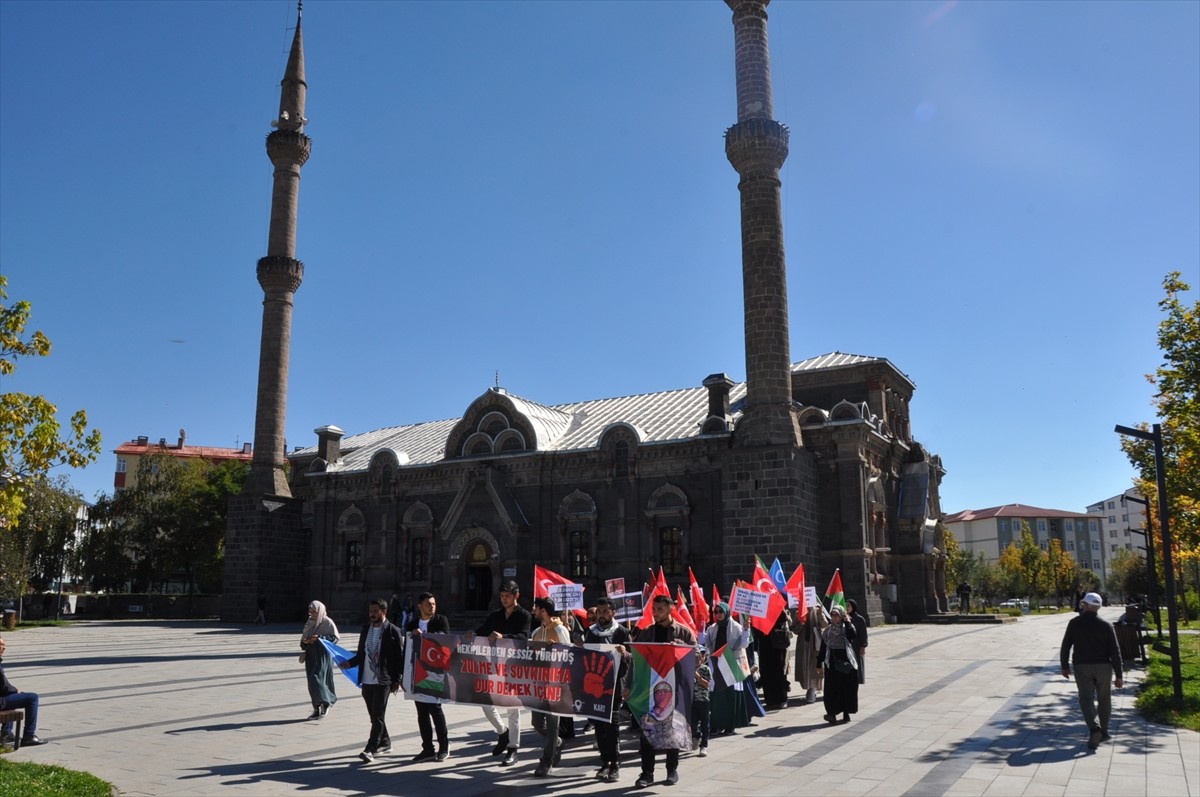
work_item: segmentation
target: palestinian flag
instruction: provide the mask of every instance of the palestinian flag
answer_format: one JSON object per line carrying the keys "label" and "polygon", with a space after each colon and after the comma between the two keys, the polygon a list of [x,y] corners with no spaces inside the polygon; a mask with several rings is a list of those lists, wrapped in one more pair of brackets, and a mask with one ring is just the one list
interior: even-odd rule
{"label": "palestinian flag", "polygon": [[714,653],[712,659],[712,670],[714,677],[714,690],[728,688],[742,682],[748,675],[742,667],[739,659],[738,652],[732,649],[726,644]]}
{"label": "palestinian flag", "polygon": [[847,609],[842,582],[840,575],[840,569],[836,569],[824,597],[830,598],[830,609],[835,604],[840,605],[843,609]]}
{"label": "palestinian flag", "polygon": [[627,704],[651,746],[657,750],[692,750],[692,738],[690,721],[696,659],[694,647],[674,644],[634,643],[630,646],[632,651],[632,688]]}

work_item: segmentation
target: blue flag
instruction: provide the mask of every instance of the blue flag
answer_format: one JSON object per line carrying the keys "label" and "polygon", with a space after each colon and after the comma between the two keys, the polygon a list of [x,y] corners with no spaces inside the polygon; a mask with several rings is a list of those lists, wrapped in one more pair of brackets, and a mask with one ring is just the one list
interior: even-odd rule
{"label": "blue flag", "polygon": [[354,658],[355,654],[348,651],[338,645],[323,638],[320,638],[320,642],[325,647],[339,671],[343,673],[357,688],[359,684],[358,675],[358,667],[353,667],[346,669],[342,669],[338,666],[342,662]]}
{"label": "blue flag", "polygon": [[778,558],[776,557],[769,571],[769,574],[775,586],[782,595],[787,595],[787,583],[788,579]]}

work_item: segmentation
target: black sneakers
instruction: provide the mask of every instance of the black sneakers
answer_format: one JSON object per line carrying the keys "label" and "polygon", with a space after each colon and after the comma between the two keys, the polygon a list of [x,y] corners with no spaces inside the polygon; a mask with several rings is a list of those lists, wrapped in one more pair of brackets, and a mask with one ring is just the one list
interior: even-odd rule
{"label": "black sneakers", "polygon": [[420,763],[426,761],[435,760],[436,756],[435,752],[431,749],[424,749],[411,759],[411,763]]}
{"label": "black sneakers", "polygon": [[517,761],[517,750],[514,748],[508,748],[503,760],[500,762],[500,766],[505,766],[505,767],[514,765]]}
{"label": "black sneakers", "polygon": [[1103,738],[1103,733],[1100,728],[1097,727],[1092,729],[1089,736],[1088,745],[1089,748],[1094,750],[1099,746]]}
{"label": "black sneakers", "polygon": [[492,755],[497,756],[502,755],[508,747],[509,743],[509,732],[506,730],[500,734],[497,741],[492,750]]}

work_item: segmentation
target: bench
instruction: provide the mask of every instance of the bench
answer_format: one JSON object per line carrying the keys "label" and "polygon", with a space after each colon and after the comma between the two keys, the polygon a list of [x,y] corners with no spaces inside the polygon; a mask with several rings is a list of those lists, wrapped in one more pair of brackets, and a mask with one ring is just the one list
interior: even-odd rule
{"label": "bench", "polygon": [[22,736],[22,725],[24,718],[24,709],[9,709],[7,710],[0,710],[0,726],[9,722],[14,722],[14,738],[13,747],[14,751],[19,749]]}

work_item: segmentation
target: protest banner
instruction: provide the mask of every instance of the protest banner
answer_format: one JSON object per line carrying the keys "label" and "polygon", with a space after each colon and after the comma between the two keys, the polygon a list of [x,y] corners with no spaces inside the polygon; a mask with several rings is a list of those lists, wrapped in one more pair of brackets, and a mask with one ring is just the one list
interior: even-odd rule
{"label": "protest banner", "polygon": [[624,577],[619,578],[609,579],[605,581],[606,593],[607,597],[614,598],[625,593]]}
{"label": "protest banner", "polygon": [[768,615],[772,593],[761,592],[742,586],[736,586],[733,591],[730,603],[732,611],[751,617],[764,618]]}
{"label": "protest banner", "polygon": [[808,607],[818,606],[820,602],[817,595],[817,590],[815,586],[806,586],[804,594],[805,594],[805,602]]}
{"label": "protest banner", "polygon": [[407,699],[425,695],[456,703],[528,708],[561,716],[577,716],[611,722],[619,657],[613,645],[566,645],[502,638],[493,643],[483,636],[468,641],[459,634],[422,634],[413,636],[407,648],[404,687]]}

